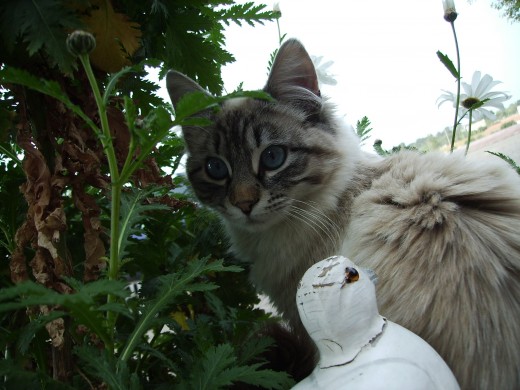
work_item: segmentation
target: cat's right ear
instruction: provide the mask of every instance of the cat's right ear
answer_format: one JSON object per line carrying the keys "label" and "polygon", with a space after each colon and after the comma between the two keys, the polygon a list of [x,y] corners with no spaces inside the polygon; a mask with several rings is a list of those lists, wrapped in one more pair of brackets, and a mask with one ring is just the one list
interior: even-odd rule
{"label": "cat's right ear", "polygon": [[[166,80],[166,85],[174,108],[177,108],[177,104],[186,94],[194,92],[202,92],[208,95],[210,94],[198,84],[190,78],[179,72],[171,70],[167,73]],[[201,129],[197,126],[182,126],[182,133],[187,149],[190,153],[198,148],[202,147],[203,141],[203,137],[201,137]],[[199,112],[194,116],[201,117],[209,117],[209,111],[204,111],[203,112]]]}
{"label": "cat's right ear", "polygon": [[170,70],[167,74],[166,79],[166,84],[169,95],[171,100],[174,107],[176,107],[181,98],[188,93],[193,92],[202,92],[207,94],[209,93],[205,90],[194,81],[190,78],[183,74],[174,70]]}
{"label": "cat's right ear", "polygon": [[309,55],[302,44],[297,39],[289,39],[279,49],[275,59],[266,85],[263,89],[276,99],[283,102],[303,108],[310,116],[319,115],[321,108],[321,95],[316,71],[313,63]]}

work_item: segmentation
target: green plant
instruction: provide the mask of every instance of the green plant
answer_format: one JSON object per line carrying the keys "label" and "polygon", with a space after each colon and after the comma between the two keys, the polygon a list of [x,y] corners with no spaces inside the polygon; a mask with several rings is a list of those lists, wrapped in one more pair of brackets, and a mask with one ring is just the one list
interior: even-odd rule
{"label": "green plant", "polygon": [[[175,111],[155,95],[157,86],[146,79],[147,67],[159,67],[162,75],[170,67],[185,72],[217,95],[222,91],[221,66],[234,58],[224,48],[223,28],[231,22],[254,24],[273,19],[274,15],[258,5],[206,1],[144,2],[96,0],[89,3],[46,0],[37,2],[7,0],[0,5],[0,35],[6,44],[0,47],[0,164],[1,174],[0,245],[0,345],[4,359],[0,361],[0,379],[5,387],[65,389],[214,388],[241,382],[271,388],[286,388],[292,383],[287,374],[264,369],[258,354],[269,348],[269,339],[253,337],[269,316],[254,308],[257,298],[237,260],[227,255],[225,241],[214,216],[196,206],[193,196],[186,190],[184,176],[177,172],[183,152],[183,142],[171,128],[195,120],[190,116],[203,109],[216,109],[225,98],[240,96],[269,98],[260,92],[237,91],[227,97],[211,98],[201,93],[185,97]],[[15,195],[19,186],[24,197]],[[103,22],[112,29],[102,30]]]}
{"label": "green plant", "polygon": [[509,127],[512,126],[516,125],[516,121],[510,120],[512,121],[508,121],[501,124],[500,129],[504,129]]}
{"label": "green plant", "polygon": [[[511,98],[503,92],[489,91],[500,81],[493,81],[492,77],[486,74],[481,79],[481,73],[478,71],[474,72],[471,85],[462,82],[466,94],[461,94],[461,84],[460,55],[458,41],[454,23],[458,16],[453,0],[443,0],[444,10],[444,19],[450,23],[453,33],[455,44],[457,59],[457,66],[455,66],[448,56],[437,50],[437,55],[440,60],[455,78],[457,82],[457,90],[456,94],[446,91],[439,99],[441,104],[448,101],[452,102],[455,109],[454,122],[452,132],[450,151],[453,152],[455,144],[457,128],[460,124],[466,115],[468,115],[468,131],[465,154],[468,153],[472,132],[472,124],[474,120],[478,120],[484,117],[491,119],[496,119],[495,115],[484,107],[487,106],[504,109],[502,102]],[[462,109],[466,110],[461,113],[458,111]]]}
{"label": "green plant", "polygon": [[370,127],[371,123],[368,117],[364,116],[362,119],[357,121],[356,124],[356,128],[355,130],[360,140],[360,144],[363,145],[365,141],[369,138],[370,138],[370,134],[374,128]]}

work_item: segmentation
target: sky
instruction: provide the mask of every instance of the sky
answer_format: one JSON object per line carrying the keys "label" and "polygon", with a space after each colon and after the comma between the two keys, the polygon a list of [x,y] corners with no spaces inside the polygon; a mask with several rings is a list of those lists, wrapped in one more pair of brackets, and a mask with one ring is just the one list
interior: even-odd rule
{"label": "sky", "polygon": [[[456,54],[451,25],[443,19],[442,0],[401,0],[397,1],[379,0],[283,0],[278,3],[283,16],[279,20],[281,33],[300,40],[312,56],[323,56],[322,62],[334,61],[329,70],[338,82],[335,86],[323,85],[320,90],[337,106],[337,112],[353,125],[365,115],[371,120],[373,129],[370,145],[376,139],[381,139],[385,148],[414,141],[418,138],[441,131],[453,123],[454,109],[447,103],[438,108],[437,101],[443,89],[456,92],[456,81],[436,56],[437,49],[446,54],[455,62]],[[455,0],[458,16],[455,22],[461,56],[461,72],[463,80],[470,83],[474,70],[489,74],[496,80],[503,82],[493,89],[506,92],[513,96],[505,105],[520,99],[520,22],[512,23],[491,6],[491,0]],[[223,67],[224,88],[230,93],[243,81],[243,89],[261,89],[267,80],[267,66],[270,54],[278,45],[278,31],[276,21],[253,27],[231,25],[226,31],[226,49],[235,56],[236,62]],[[272,7],[274,3],[254,1]]]}

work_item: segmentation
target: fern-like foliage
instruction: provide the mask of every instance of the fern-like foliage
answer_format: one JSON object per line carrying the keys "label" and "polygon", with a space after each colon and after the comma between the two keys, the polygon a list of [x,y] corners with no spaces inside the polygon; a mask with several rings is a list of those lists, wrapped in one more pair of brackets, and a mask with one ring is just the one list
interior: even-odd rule
{"label": "fern-like foliage", "polygon": [[57,65],[64,73],[71,73],[73,69],[75,60],[70,53],[66,50],[65,41],[68,31],[79,28],[83,26],[78,16],[68,7],[64,7],[63,2],[58,0],[40,0],[36,1],[20,0],[5,0],[0,3],[0,35],[2,39],[4,49],[0,48],[0,54],[8,55],[13,52],[17,44],[21,43],[26,46],[27,54],[32,57],[40,52],[53,65]]}
{"label": "fern-like foliage", "polygon": [[370,138],[370,134],[373,129],[370,127],[371,123],[368,117],[364,116],[362,119],[357,121],[356,126],[356,132],[360,140],[360,144],[363,145],[365,141],[369,138]]}
{"label": "fern-like foliage", "polygon": [[75,347],[75,353],[79,358],[85,371],[91,375],[100,379],[112,390],[137,390],[141,389],[138,375],[135,372],[131,373],[128,367],[125,363],[119,362],[111,355],[94,347],[86,346]]}
{"label": "fern-like foliage", "polygon": [[378,139],[378,140],[374,141],[373,147],[377,154],[383,157],[391,155],[399,152],[403,150],[418,151],[417,147],[402,144],[402,145],[395,146],[390,150],[385,150],[382,146],[382,141]]}
{"label": "fern-like foliage", "polygon": [[156,203],[151,204],[145,201],[148,197],[152,197],[157,188],[150,188],[145,190],[141,190],[131,189],[124,193],[121,198],[121,210],[120,227],[119,252],[122,259],[127,255],[127,246],[136,241],[135,237],[140,237],[143,233],[140,224],[146,217],[146,213],[156,210],[168,210],[167,206]]}
{"label": "fern-like foliage", "polygon": [[[230,256],[217,218],[211,212],[196,207],[184,176],[163,174],[177,170],[184,152],[183,142],[172,128],[178,124],[198,124],[194,114],[201,110],[217,110],[224,99],[243,96],[270,99],[265,93],[238,90],[226,97],[188,96],[174,109],[155,95],[158,86],[146,79],[147,66],[161,68],[160,75],[172,68],[185,73],[218,96],[222,89],[221,66],[235,59],[225,48],[224,28],[229,24],[252,25],[274,19],[277,15],[252,2],[237,4],[231,0],[154,0],[148,3],[131,0],[97,0],[73,2],[62,0],[4,0],[0,2],[0,114],[0,274],[0,350],[0,387],[14,388],[84,389],[88,388],[135,389],[198,388],[197,369],[206,389],[241,382],[265,388],[288,388],[291,384],[286,374],[265,370],[258,356],[272,343],[256,332],[269,317],[254,306],[258,299],[238,261]],[[74,29],[82,26],[96,35],[98,52],[89,54],[93,72],[83,56],[80,67],[66,50],[65,37]],[[37,205],[43,216],[59,216],[58,220],[44,219],[48,246],[40,245],[38,226],[34,226],[37,198],[30,190],[37,187],[46,198]],[[99,33],[105,21],[111,28]],[[121,26],[124,36],[113,37]],[[50,253],[54,244],[60,256]]]}
{"label": "fern-like foliage", "polygon": [[[102,279],[85,285],[72,279],[66,280],[76,291],[70,294],[62,294],[31,281],[27,281],[0,291],[0,313],[10,311],[46,305],[50,307],[58,306],[66,309],[60,314],[69,316],[76,324],[85,326],[93,332],[108,345],[112,343],[106,328],[106,323],[98,306],[97,297],[104,297],[109,294],[123,298],[128,297],[129,293],[124,282]],[[38,318],[40,323],[34,324],[29,324],[25,331],[24,340],[20,341],[22,349],[26,349],[27,339],[31,338],[40,327],[39,324],[45,324],[57,318],[55,314]],[[119,306],[117,312],[121,311]]]}
{"label": "fern-like foliage", "polygon": [[212,262],[208,262],[209,258],[205,258],[191,261],[184,271],[162,276],[157,279],[157,289],[156,298],[148,302],[143,311],[139,321],[132,334],[131,334],[121,355],[121,360],[125,362],[131,357],[133,352],[143,336],[149,329],[155,320],[155,316],[174,302],[175,298],[186,291],[194,292],[197,291],[207,291],[219,288],[215,284],[207,281],[203,283],[196,282],[196,279],[202,275],[209,272],[240,272],[241,268],[234,266],[224,266],[221,260]]}
{"label": "fern-like foliage", "polygon": [[502,153],[498,152],[486,151],[486,152],[496,156],[500,158],[506,162],[520,175],[520,166],[510,157]]}
{"label": "fern-like foliage", "polygon": [[291,387],[295,383],[285,374],[266,369],[262,369],[260,363],[248,365],[237,365],[237,359],[233,347],[228,344],[222,344],[208,349],[193,367],[189,378],[178,387],[181,389],[195,389],[206,390],[223,389],[237,382],[242,382],[250,385],[261,386],[266,389],[282,389]]}
{"label": "fern-like foliage", "polygon": [[[144,36],[144,46],[153,52],[160,53],[165,59],[164,71],[171,68],[181,71],[197,81],[202,86],[219,95],[222,91],[223,82],[221,77],[220,68],[224,65],[235,61],[234,56],[224,48],[225,44],[224,28],[231,23],[252,25],[275,19],[275,13],[265,10],[265,5],[260,5],[249,2],[242,4],[235,4],[230,1],[218,1],[202,0],[190,2],[181,8],[174,2],[156,0],[154,4],[155,13],[148,14],[145,19],[141,16],[135,17],[143,19],[141,23],[154,26],[155,31],[149,36]],[[164,35],[164,42],[157,42],[157,35]]]}
{"label": "fern-like foliage", "polygon": [[242,21],[253,27],[256,23],[264,24],[264,21],[273,20],[275,16],[272,11],[267,11],[265,5],[261,4],[256,4],[252,2],[247,2],[243,4],[233,4],[228,8],[224,8],[216,11],[224,24],[229,25],[231,21],[242,27]]}

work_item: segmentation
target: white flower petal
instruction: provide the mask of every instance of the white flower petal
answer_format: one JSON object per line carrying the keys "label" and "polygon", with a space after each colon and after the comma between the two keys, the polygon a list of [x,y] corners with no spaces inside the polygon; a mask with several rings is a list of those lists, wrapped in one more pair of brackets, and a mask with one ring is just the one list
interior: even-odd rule
{"label": "white flower petal", "polygon": [[437,99],[438,105],[438,107],[447,102],[451,102],[454,108],[456,104],[456,95],[450,91],[442,90],[444,93]]}
{"label": "white flower petal", "polygon": [[[480,121],[485,116],[478,110],[473,110],[472,117],[472,123]],[[468,122],[469,120],[469,114],[468,116]]]}
{"label": "white flower petal", "polygon": [[475,71],[472,77],[472,80],[471,85],[472,91],[474,91],[476,90],[481,79],[481,72],[479,71]]}
{"label": "white flower petal", "polygon": [[498,109],[501,110],[505,109],[504,105],[500,102],[493,101],[489,101],[485,103],[484,106],[489,107],[493,107]]}
{"label": "white flower petal", "polygon": [[493,81],[492,77],[486,74],[481,80],[479,84],[474,92],[475,96],[479,97],[487,93],[491,90],[491,88],[500,83],[500,81]]}
{"label": "white flower petal", "polygon": [[[468,96],[473,96],[473,92],[472,86],[464,82],[461,82],[461,84],[465,92]],[[461,100],[462,102],[462,99]]]}
{"label": "white flower petal", "polygon": [[328,69],[328,68],[334,64],[334,61],[329,61],[325,62],[326,63],[320,65],[320,68],[324,70]]}
{"label": "white flower petal", "polygon": [[[497,115],[483,107],[491,107],[504,110],[503,102],[511,98],[512,97],[503,92],[490,90],[502,82],[495,80],[489,75],[485,74],[482,78],[481,71],[475,71],[472,77],[471,85],[465,82],[460,82],[465,92],[460,94],[461,109],[459,112],[459,119],[463,118],[469,111],[462,107],[462,102],[469,98],[473,98],[481,101],[485,101],[482,106],[472,111],[472,121],[475,122],[485,117],[495,121]],[[456,95],[451,92],[444,90],[441,91],[445,92],[437,99],[438,107],[448,101],[453,102],[454,107],[456,102]]]}
{"label": "white flower petal", "polygon": [[479,108],[478,110],[477,108],[477,112],[481,114],[485,117],[493,121],[496,120],[496,115],[492,112],[488,110],[483,108]]}

